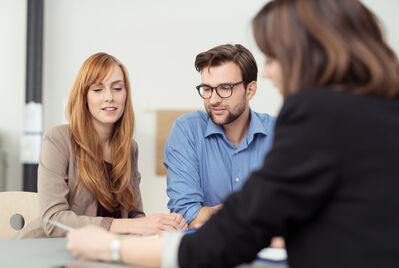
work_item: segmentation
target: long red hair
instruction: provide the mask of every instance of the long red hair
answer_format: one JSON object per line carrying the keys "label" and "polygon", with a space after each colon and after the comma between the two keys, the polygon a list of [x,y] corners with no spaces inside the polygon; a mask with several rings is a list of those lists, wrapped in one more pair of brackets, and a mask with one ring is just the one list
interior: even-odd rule
{"label": "long red hair", "polygon": [[[72,87],[69,97],[66,114],[69,121],[72,135],[72,143],[74,156],[79,167],[79,175],[72,192],[72,199],[79,183],[83,183],[89,190],[103,207],[112,212],[119,207],[128,211],[133,209],[134,205],[134,194],[130,183],[131,177],[131,160],[132,154],[131,150],[134,127],[134,115],[131,98],[130,87],[127,71],[123,64],[113,56],[100,52],[89,57],[83,64]],[[115,124],[113,133],[111,137],[110,144],[112,155],[112,170],[110,176],[108,176],[103,158],[103,153],[99,138],[91,120],[92,116],[87,105],[87,95],[89,88],[92,84],[101,82],[115,65],[120,67],[123,73],[126,92],[126,100],[124,113],[121,117]]]}

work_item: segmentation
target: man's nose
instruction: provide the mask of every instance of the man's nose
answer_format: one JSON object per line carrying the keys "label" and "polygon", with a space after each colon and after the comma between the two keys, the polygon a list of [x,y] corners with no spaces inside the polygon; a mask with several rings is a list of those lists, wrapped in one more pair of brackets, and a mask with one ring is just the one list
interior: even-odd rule
{"label": "man's nose", "polygon": [[216,89],[215,87],[212,92],[212,94],[209,100],[210,102],[210,104],[214,104],[219,103],[222,101],[222,98],[217,94]]}

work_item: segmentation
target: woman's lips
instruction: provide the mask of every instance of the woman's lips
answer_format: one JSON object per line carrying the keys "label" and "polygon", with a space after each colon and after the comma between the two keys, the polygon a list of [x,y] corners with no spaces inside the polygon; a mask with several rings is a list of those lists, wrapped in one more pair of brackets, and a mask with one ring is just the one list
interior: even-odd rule
{"label": "woman's lips", "polygon": [[108,114],[111,114],[117,111],[117,108],[115,107],[104,107],[106,108],[102,108],[102,112],[103,111]]}

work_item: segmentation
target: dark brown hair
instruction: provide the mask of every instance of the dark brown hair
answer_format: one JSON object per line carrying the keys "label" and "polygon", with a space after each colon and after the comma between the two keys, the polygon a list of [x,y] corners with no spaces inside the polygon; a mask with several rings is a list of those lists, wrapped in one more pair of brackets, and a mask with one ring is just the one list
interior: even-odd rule
{"label": "dark brown hair", "polygon": [[202,72],[204,68],[209,68],[215,66],[219,66],[225,63],[229,62],[233,62],[237,64],[241,70],[242,76],[245,86],[253,81],[257,81],[257,73],[258,71],[255,59],[254,58],[250,51],[243,46],[239,44],[232,45],[230,44],[226,44],[215,47],[207,51],[201,53],[197,55],[195,62],[195,67],[198,72]]}
{"label": "dark brown hair", "polygon": [[385,42],[378,20],[372,12],[357,0],[273,0],[265,5],[253,20],[253,28],[256,41],[261,51],[267,56],[274,58],[282,65],[282,92],[285,97],[302,89],[331,86],[341,90],[350,91],[356,94],[371,95],[387,98],[392,98],[398,94],[399,86],[399,66],[397,57]]}
{"label": "dark brown hair", "polygon": [[[80,182],[84,184],[103,207],[112,212],[118,207],[126,209],[128,211],[132,210],[134,206],[134,197],[133,190],[130,183],[131,179],[131,160],[132,154],[131,150],[134,125],[134,116],[131,99],[130,87],[127,70],[123,64],[116,58],[106,53],[100,52],[89,57],[83,64],[72,87],[69,97],[66,114],[70,124],[74,157],[77,159],[79,167],[79,175],[71,194],[71,200]],[[92,123],[92,116],[87,106],[87,97],[88,91],[91,85],[102,81],[106,76],[115,66],[119,66],[123,72],[126,92],[126,100],[124,113],[121,117],[115,124],[113,133],[110,143],[112,154],[112,170],[109,178],[108,176],[103,158],[103,153],[101,145],[99,141],[99,137]]]}

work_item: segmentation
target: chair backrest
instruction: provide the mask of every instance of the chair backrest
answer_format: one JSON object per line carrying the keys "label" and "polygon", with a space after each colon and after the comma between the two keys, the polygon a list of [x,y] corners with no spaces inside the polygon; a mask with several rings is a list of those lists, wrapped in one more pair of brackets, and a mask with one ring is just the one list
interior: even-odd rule
{"label": "chair backrest", "polygon": [[16,191],[10,191],[8,192],[0,192],[0,239],[11,239],[19,230],[15,230],[11,225],[10,219],[13,215],[20,214],[23,218],[25,223],[22,229],[31,221],[39,216],[38,199],[37,193],[30,192]]}

